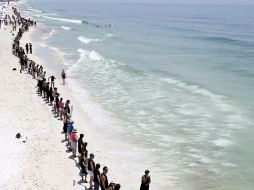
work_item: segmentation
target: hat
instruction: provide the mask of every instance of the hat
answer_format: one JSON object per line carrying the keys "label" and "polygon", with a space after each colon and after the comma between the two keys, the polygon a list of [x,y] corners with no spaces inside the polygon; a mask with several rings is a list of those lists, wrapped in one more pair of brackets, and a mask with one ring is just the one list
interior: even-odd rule
{"label": "hat", "polygon": [[73,129],[72,132],[77,133],[77,130],[75,129]]}

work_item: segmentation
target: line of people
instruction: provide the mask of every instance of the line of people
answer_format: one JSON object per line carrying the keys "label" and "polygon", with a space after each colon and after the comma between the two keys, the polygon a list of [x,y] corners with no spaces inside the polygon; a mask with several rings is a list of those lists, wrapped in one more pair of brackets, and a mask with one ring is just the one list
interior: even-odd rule
{"label": "line of people", "polygon": [[[70,100],[66,100],[64,104],[62,96],[60,99],[60,94],[55,84],[56,77],[52,75],[47,78],[46,75],[47,74],[42,65],[37,64],[32,60],[29,59],[25,53],[24,48],[20,47],[20,40],[24,32],[28,31],[30,26],[35,26],[35,22],[29,19],[25,19],[18,13],[16,8],[13,7],[14,17],[7,17],[7,19],[13,19],[18,21],[20,27],[18,32],[13,42],[13,54],[19,58],[21,67],[20,72],[26,72],[34,79],[38,80],[37,87],[37,91],[38,95],[42,97],[47,104],[52,107],[52,111],[55,117],[63,121],[63,125],[64,139],[67,143],[66,144],[68,150],[72,152],[73,158],[78,157],[80,170],[81,182],[88,183],[87,178],[89,174],[89,186],[90,190],[94,189],[95,190],[120,190],[121,186],[119,183],[109,182],[107,175],[108,171],[107,165],[102,168],[102,172],[100,172],[101,165],[98,163],[95,164],[94,160],[95,156],[93,153],[90,153],[88,158],[88,151],[87,149],[88,143],[84,141],[84,134],[80,134],[79,139],[78,137],[76,128],[74,128],[74,121],[71,120],[72,112],[70,105]],[[140,190],[149,190],[149,185],[151,181],[148,170],[146,170],[144,175],[142,176]],[[63,85],[65,82],[66,74],[63,69],[61,76],[63,80]]]}
{"label": "line of people", "polygon": [[[77,157],[77,151],[78,149],[79,156],[80,174],[82,178],[82,182],[86,182],[87,174],[89,174],[89,178],[90,189],[94,188],[95,190],[99,190],[100,186],[102,190],[119,190],[121,186],[112,182],[113,183],[108,183],[107,173],[108,171],[108,167],[104,166],[102,174],[100,174],[100,164],[95,165],[94,160],[94,155],[92,152],[87,159],[88,154],[87,147],[88,142],[83,142],[83,136],[85,135],[81,134],[79,140],[77,137],[77,130],[73,126],[74,123],[71,119],[70,100],[67,100],[64,105],[63,98],[59,98],[60,96],[54,83],[55,77],[53,76],[48,77],[48,82],[46,76],[46,71],[44,70],[42,65],[37,64],[33,61],[28,59],[28,58],[25,54],[24,48],[20,47],[20,43],[19,42],[22,37],[23,33],[27,31],[30,26],[33,26],[33,21],[22,18],[17,12],[18,11],[13,7],[14,14],[16,15],[17,19],[22,21],[21,26],[13,44],[13,54],[20,58],[21,71],[27,71],[27,74],[30,74],[33,78],[38,80],[37,86],[38,88],[37,92],[39,96],[41,96],[49,106],[53,106],[52,110],[56,117],[59,117],[60,120],[64,120],[63,130],[65,134],[65,139],[67,143],[68,150],[72,151],[73,157]],[[64,83],[65,75],[64,70],[61,75]]]}

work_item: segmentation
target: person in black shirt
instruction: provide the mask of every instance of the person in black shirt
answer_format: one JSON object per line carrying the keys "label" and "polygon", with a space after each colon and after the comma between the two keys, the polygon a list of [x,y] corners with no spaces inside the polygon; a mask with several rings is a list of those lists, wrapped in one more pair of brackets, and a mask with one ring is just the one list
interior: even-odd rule
{"label": "person in black shirt", "polygon": [[29,52],[29,46],[27,42],[25,46],[26,50],[27,55]]}
{"label": "person in black shirt", "polygon": [[[81,178],[82,176],[82,182],[88,183],[87,182],[87,173],[88,175],[87,170],[87,159],[83,153],[82,153],[80,157],[80,162],[79,163],[81,168],[80,173]],[[85,175],[85,179],[84,181],[84,177]]]}
{"label": "person in black shirt", "polygon": [[46,87],[46,103],[49,103],[50,95],[50,91],[49,82]]}
{"label": "person in black shirt", "polygon": [[90,177],[90,181],[89,184],[90,182],[90,187],[88,188],[92,189],[93,183],[94,173],[93,172],[95,168],[95,164],[93,160],[94,158],[94,153],[93,155],[91,152],[90,157],[88,160],[88,173]]}
{"label": "person in black shirt", "polygon": [[51,83],[51,87],[54,88],[55,87],[54,82],[55,78],[56,79],[53,75],[49,77],[48,80],[50,79]]}
{"label": "person in black shirt", "polygon": [[55,105],[54,110],[55,108],[55,115],[56,113],[58,118],[59,116],[59,98],[60,94],[58,93],[56,93],[55,101]]}
{"label": "person in black shirt", "polygon": [[[53,94],[53,89],[51,87],[49,90],[49,96],[50,104],[48,105],[52,106],[53,104],[54,97]],[[44,80],[45,80],[45,79],[44,78]]]}
{"label": "person in black shirt", "polygon": [[141,179],[141,183],[140,190],[149,190],[149,185],[151,182],[151,180],[149,174],[149,170],[145,170],[145,175],[143,175]]}
{"label": "person in black shirt", "polygon": [[65,141],[68,141],[67,134],[67,118],[65,118],[63,124],[63,129],[65,136]]}
{"label": "person in black shirt", "polygon": [[32,54],[32,45],[33,44],[29,43],[30,54]]}
{"label": "person in black shirt", "polygon": [[100,182],[101,187],[101,190],[107,190],[109,186],[108,181],[107,175],[106,175],[108,171],[108,167],[105,166],[103,169],[103,173],[101,175],[101,179],[100,177],[101,181],[100,180],[101,184]]}
{"label": "person in black shirt", "polygon": [[100,174],[99,167],[100,169],[100,164],[97,163],[95,167],[94,174],[94,180],[93,178],[94,184],[94,190],[99,190],[100,184]]}
{"label": "person in black shirt", "polygon": [[78,140],[78,153],[81,155],[84,144],[83,140],[84,134],[80,134],[80,138]]}

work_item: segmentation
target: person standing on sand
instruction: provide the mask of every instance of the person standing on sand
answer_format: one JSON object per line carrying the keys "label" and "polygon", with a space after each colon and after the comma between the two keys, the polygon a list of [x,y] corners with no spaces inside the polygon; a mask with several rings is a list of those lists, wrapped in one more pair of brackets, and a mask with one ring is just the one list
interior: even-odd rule
{"label": "person standing on sand", "polygon": [[107,175],[108,169],[109,168],[105,166],[103,169],[103,173],[101,175],[101,180],[100,178],[101,182],[100,184],[101,186],[101,190],[107,190],[109,187]]}
{"label": "person standing on sand", "polygon": [[141,179],[141,183],[140,190],[149,190],[149,186],[151,182],[150,176],[149,175],[150,171],[149,170],[145,170],[145,175],[143,175]]}
{"label": "person standing on sand", "polygon": [[60,102],[59,98],[60,94],[58,93],[56,93],[55,101],[55,105],[54,109],[56,110],[54,110],[57,118],[59,117],[59,100]]}
{"label": "person standing on sand", "polygon": [[64,105],[63,98],[60,98],[59,104],[59,108],[60,120],[64,119],[63,118],[62,115],[63,117]]}
{"label": "person standing on sand", "polygon": [[[50,86],[49,93],[49,103],[50,101],[49,106],[53,106],[54,97],[53,94],[53,90]],[[44,80],[45,80],[45,79],[44,78]]]}
{"label": "person standing on sand", "polygon": [[29,43],[30,54],[32,54],[32,45],[33,44]]}
{"label": "person standing on sand", "polygon": [[25,46],[26,50],[27,55],[29,52],[29,46],[27,42]]}
{"label": "person standing on sand", "polygon": [[68,141],[67,130],[67,124],[68,126],[67,118],[64,118],[63,123],[63,129],[65,136],[65,141]]}
{"label": "person standing on sand", "polygon": [[66,74],[64,70],[62,70],[61,76],[63,81],[63,85],[65,85],[65,79],[67,78]]}
{"label": "person standing on sand", "polygon": [[71,150],[71,146],[70,148],[71,145],[71,141],[70,138],[72,131],[74,128],[73,123],[75,122],[72,121],[68,121],[67,124],[67,129],[68,137],[67,135],[68,139],[67,146],[69,150]]}
{"label": "person standing on sand", "polygon": [[[82,179],[81,181],[85,183],[87,183],[87,174],[88,174],[87,172],[88,160],[84,153],[82,153],[81,156],[81,158],[79,162],[81,168],[80,173],[80,177],[81,175]],[[84,181],[84,177],[85,175],[85,179]]]}
{"label": "person standing on sand", "polygon": [[94,190],[99,190],[100,184],[100,174],[99,167],[100,169],[100,164],[97,163],[95,167],[94,174],[94,180],[93,178],[94,184]]}
{"label": "person standing on sand", "polygon": [[49,77],[48,80],[50,79],[51,83],[51,87],[54,88],[55,87],[54,80],[56,79],[53,75]]}
{"label": "person standing on sand", "polygon": [[80,134],[80,138],[78,140],[78,151],[79,155],[81,155],[84,144],[83,140],[84,134]]}
{"label": "person standing on sand", "polygon": [[93,172],[95,168],[95,164],[93,160],[94,158],[94,154],[92,153],[91,152],[90,157],[88,160],[88,173],[90,177],[90,179],[89,184],[90,184],[89,188],[92,190],[93,184],[94,173]]}
{"label": "person standing on sand", "polygon": [[88,143],[86,141],[83,145],[82,149],[82,153],[84,153],[86,157],[88,156],[88,152],[87,147]]}
{"label": "person standing on sand", "polygon": [[77,157],[76,153],[77,151],[77,143],[78,139],[77,134],[77,130],[75,129],[73,129],[70,137],[71,141],[71,147],[73,155],[73,157]]}
{"label": "person standing on sand", "polygon": [[70,118],[70,108],[69,103],[70,105],[70,100],[67,100],[65,104],[64,111],[64,117],[68,118],[66,119]]}

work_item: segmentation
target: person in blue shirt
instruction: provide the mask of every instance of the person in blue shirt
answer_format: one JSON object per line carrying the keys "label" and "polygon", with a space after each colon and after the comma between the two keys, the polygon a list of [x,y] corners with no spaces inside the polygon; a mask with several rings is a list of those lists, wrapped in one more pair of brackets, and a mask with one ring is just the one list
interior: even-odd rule
{"label": "person in blue shirt", "polygon": [[67,147],[69,147],[69,150],[71,145],[70,141],[70,137],[71,133],[74,128],[73,123],[75,122],[71,121],[68,121],[67,124],[67,128],[68,138]]}

